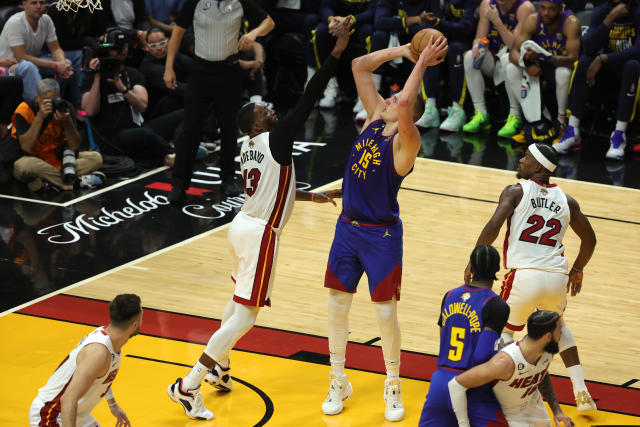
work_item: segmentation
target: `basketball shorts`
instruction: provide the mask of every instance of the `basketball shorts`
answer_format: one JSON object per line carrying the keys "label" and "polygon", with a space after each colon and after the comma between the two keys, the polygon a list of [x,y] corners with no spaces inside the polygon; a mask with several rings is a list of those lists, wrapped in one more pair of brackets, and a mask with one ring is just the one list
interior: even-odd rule
{"label": "basketball shorts", "polygon": [[[45,404],[40,397],[36,397],[32,403],[29,412],[29,424],[31,427],[46,426],[57,427],[62,426],[62,416],[59,410],[57,411],[57,415],[52,418],[49,410],[43,411]],[[90,413],[85,414],[78,414],[76,419],[77,421],[77,426],[82,427],[100,427],[100,425]]]}
{"label": "basketball shorts", "polygon": [[280,231],[275,229],[263,222],[240,212],[233,220],[228,232],[228,242],[232,260],[232,270],[231,277],[235,284],[233,301],[246,305],[261,307],[265,305],[271,306],[270,299],[275,273],[275,269]]}
{"label": "basketball shorts", "polygon": [[[461,371],[454,371],[439,367],[432,376],[426,401],[423,407],[419,423],[419,427],[457,427],[458,423],[452,406],[447,383],[453,378],[461,373]],[[467,390],[467,405],[470,424],[475,427],[488,427],[509,426],[489,385],[482,387]]]}
{"label": "basketball shorts", "polygon": [[510,427],[552,427],[553,425],[545,407],[539,391],[538,393],[537,399],[532,401],[531,403],[523,408],[517,408],[513,411],[505,411],[505,415]]}
{"label": "basketball shorts", "polygon": [[401,277],[402,273],[403,233],[402,223],[400,220],[390,225],[378,226],[354,225],[340,216],[337,222],[334,238],[330,252],[325,278],[325,287],[351,293],[355,293],[363,272],[367,274],[371,298],[373,302],[391,301],[395,295],[396,300],[400,300]]}
{"label": "basketball shorts", "polygon": [[510,306],[510,315],[506,327],[513,331],[519,331],[523,329],[530,314],[537,310],[547,310],[554,311],[562,315],[566,307],[567,300],[566,293],[566,288],[568,281],[568,275],[564,273],[550,272],[533,269],[518,269],[509,271],[505,276],[500,295]]}

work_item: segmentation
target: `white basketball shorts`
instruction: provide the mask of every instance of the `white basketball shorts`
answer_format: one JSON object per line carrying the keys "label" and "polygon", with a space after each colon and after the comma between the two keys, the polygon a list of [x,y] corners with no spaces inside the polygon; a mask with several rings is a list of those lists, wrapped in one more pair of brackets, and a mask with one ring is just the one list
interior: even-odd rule
{"label": "white basketball shorts", "polygon": [[[55,406],[52,407],[53,411],[47,410],[43,411],[45,404],[40,397],[36,397],[32,403],[29,412],[29,424],[31,427],[46,426],[60,426],[64,427],[62,423],[62,416],[60,412],[60,403],[57,403],[57,411]],[[92,415],[89,413],[87,414],[77,414],[77,426],[86,427],[100,427],[100,425]]]}
{"label": "white basketball shorts", "polygon": [[280,232],[265,224],[265,222],[251,217],[240,211],[232,222],[228,234],[229,247],[232,258],[232,279],[235,284],[234,301],[245,305],[258,306],[270,305],[270,301],[276,262]]}
{"label": "white basketball shorts", "polygon": [[532,401],[530,404],[523,408],[516,408],[516,411],[510,411],[504,410],[504,413],[510,427],[552,427],[553,425],[540,395],[539,395],[537,400]]}
{"label": "white basketball shorts", "polygon": [[518,269],[509,271],[505,276],[500,295],[510,306],[510,315],[506,327],[513,331],[519,331],[523,329],[530,314],[537,310],[547,310],[554,311],[562,315],[566,307],[566,288],[568,281],[568,275],[564,273],[552,272],[533,269]]}

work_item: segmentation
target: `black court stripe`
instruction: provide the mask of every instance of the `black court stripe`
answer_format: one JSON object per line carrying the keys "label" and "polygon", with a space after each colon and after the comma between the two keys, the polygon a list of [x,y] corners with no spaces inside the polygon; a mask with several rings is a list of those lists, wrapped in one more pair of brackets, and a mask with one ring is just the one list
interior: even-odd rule
{"label": "black court stripe", "polygon": [[628,387],[639,381],[640,381],[639,379],[632,379],[628,381],[621,385],[623,387]]}
{"label": "black court stripe", "polygon": [[[267,394],[257,387],[241,379],[231,376],[232,379],[237,382],[246,386],[260,396],[265,405],[265,413],[261,419],[253,427],[259,427],[264,425],[272,418],[274,411],[274,406],[272,401]],[[127,354],[126,357],[155,362],[180,366],[188,368],[192,368],[192,366],[190,365],[177,362],[169,361],[141,356]]]}
{"label": "black court stripe", "polygon": [[[410,188],[406,187],[400,187],[400,189],[405,190],[424,193],[460,199],[482,202],[486,203],[497,204],[498,202],[493,200],[489,200],[464,196],[455,195],[446,193],[435,192],[426,190]],[[640,225],[640,222],[633,221],[621,219],[597,216],[593,215],[589,215],[585,214],[586,217],[616,222],[625,223],[636,225]]]}

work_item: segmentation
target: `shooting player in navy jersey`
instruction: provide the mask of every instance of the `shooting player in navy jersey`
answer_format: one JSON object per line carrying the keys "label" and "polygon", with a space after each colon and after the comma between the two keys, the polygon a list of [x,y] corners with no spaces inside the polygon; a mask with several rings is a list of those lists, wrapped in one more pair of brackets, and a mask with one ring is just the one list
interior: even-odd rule
{"label": "shooting player in navy jersey", "polygon": [[[438,323],[441,329],[440,349],[437,361],[438,368],[432,376],[428,394],[419,423],[420,427],[430,426],[437,427],[458,426],[449,395],[448,382],[462,372],[488,360],[495,354],[495,345],[508,319],[510,310],[506,302],[491,290],[496,274],[500,269],[500,256],[496,249],[489,245],[480,245],[475,247],[470,257],[473,279],[468,283],[448,291],[444,296]],[[468,391],[469,418],[474,427],[508,425],[499,405],[489,385]]]}
{"label": "shooting player in navy jersey", "polygon": [[584,46],[584,54],[580,59],[573,76],[569,98],[569,106],[571,113],[568,125],[560,141],[553,147],[560,153],[566,153],[571,149],[581,147],[579,127],[580,119],[584,117],[585,104],[591,90],[599,88],[603,95],[607,92],[618,92],[618,102],[616,114],[616,127],[610,137],[610,147],[606,154],[606,158],[618,160],[623,158],[626,145],[626,130],[628,122],[633,120],[634,107],[638,99],[637,87],[640,74],[640,37],[636,37],[640,29],[640,9],[633,1],[611,0],[596,7],[593,12],[589,29],[583,38]]}
{"label": "shooting player in navy jersey", "polygon": [[377,51],[355,59],[352,63],[352,69],[358,92],[369,117],[349,154],[343,181],[343,210],[337,222],[335,235],[329,256],[324,286],[330,288],[328,336],[331,368],[329,393],[321,408],[326,415],[335,415],[342,411],[343,403],[353,391],[344,371],[346,348],[348,337],[348,315],[353,295],[363,272],[367,274],[371,299],[375,304],[378,323],[381,331],[382,349],[387,372],[384,395],[386,405],[385,418],[390,421],[399,421],[404,415],[400,393],[399,365],[400,361],[400,330],[397,318],[397,301],[400,295],[402,263],[402,223],[399,218],[397,194],[404,177],[410,173],[421,145],[420,135],[414,123],[422,108],[414,109],[421,80],[426,68],[440,63],[447,50],[446,39],[430,40],[417,61],[401,92],[385,100],[377,93],[372,73],[385,62],[402,57],[415,61],[409,44]]}

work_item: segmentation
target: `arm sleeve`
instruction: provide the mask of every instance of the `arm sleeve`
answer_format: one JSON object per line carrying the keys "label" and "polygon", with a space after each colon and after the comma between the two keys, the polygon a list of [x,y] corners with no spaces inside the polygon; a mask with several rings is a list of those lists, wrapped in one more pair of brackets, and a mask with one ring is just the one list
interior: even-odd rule
{"label": "arm sleeve", "polygon": [[277,162],[285,166],[291,164],[291,160],[294,137],[304,124],[315,104],[321,97],[326,87],[329,80],[334,74],[339,60],[332,55],[329,55],[321,67],[310,80],[304,93],[293,111],[280,120],[270,134],[270,140],[269,142],[272,155]]}
{"label": "arm sleeve", "polygon": [[437,29],[446,34],[454,34],[457,36],[472,36],[475,34],[477,21],[477,10],[480,4],[478,0],[466,1],[464,14],[460,20],[455,22],[441,19],[435,27]]}
{"label": "arm sleeve", "polygon": [[620,52],[616,53],[611,53],[607,55],[609,64],[613,66],[617,66],[622,67],[627,60],[634,59],[640,60],[640,33],[637,32],[640,31],[640,8],[636,7],[633,12],[634,14],[634,26],[636,37],[633,46]]}
{"label": "arm sleeve", "polygon": [[589,29],[583,38],[584,51],[587,56],[595,56],[599,51],[605,47],[608,40],[609,29],[603,22],[611,9],[609,3],[605,3],[595,8],[591,17]]}
{"label": "arm sleeve", "polygon": [[192,26],[195,13],[195,9],[198,2],[198,0],[186,0],[183,7],[178,14],[175,23],[182,28],[186,29]]}
{"label": "arm sleeve", "polygon": [[254,28],[256,27],[268,16],[264,9],[263,9],[256,3],[252,0],[239,0],[243,8],[244,13],[244,17],[249,21],[251,27]]}
{"label": "arm sleeve", "polygon": [[397,15],[397,10],[394,10],[394,6],[390,0],[380,0],[375,10],[374,21],[374,26],[376,30],[402,32],[406,31],[403,25],[403,18]]}
{"label": "arm sleeve", "polygon": [[451,403],[460,427],[466,427],[470,426],[470,422],[468,416],[466,388],[458,383],[454,377],[449,381],[448,386]]}
{"label": "arm sleeve", "polygon": [[450,292],[447,292],[443,297],[441,304],[440,315],[439,313],[438,319],[438,323],[437,321],[438,326],[442,327],[442,313],[444,306],[446,300]]}

